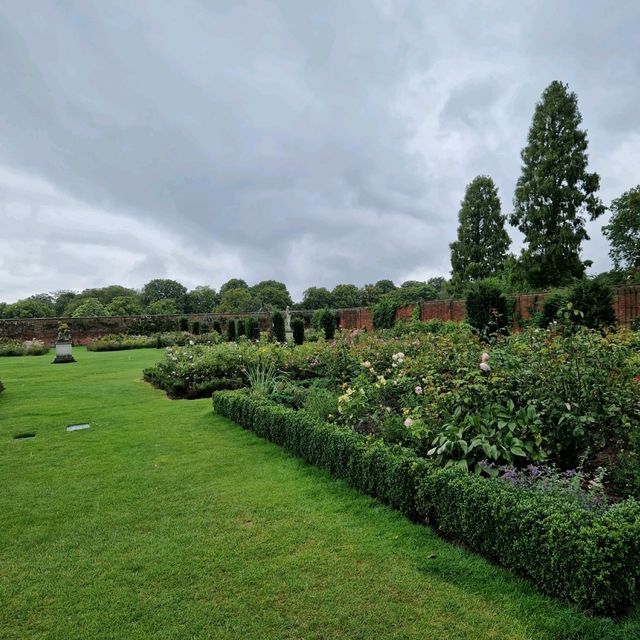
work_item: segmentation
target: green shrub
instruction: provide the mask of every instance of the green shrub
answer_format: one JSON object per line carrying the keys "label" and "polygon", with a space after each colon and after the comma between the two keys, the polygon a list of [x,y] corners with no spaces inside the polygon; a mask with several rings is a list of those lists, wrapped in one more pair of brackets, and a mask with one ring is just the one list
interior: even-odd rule
{"label": "green shrub", "polygon": [[36,339],[25,341],[6,339],[0,339],[0,356],[15,356],[38,355],[42,355],[48,353],[50,349],[43,341]]}
{"label": "green shrub", "polygon": [[568,290],[564,289],[556,289],[547,293],[544,298],[541,311],[537,317],[537,323],[539,327],[546,328],[553,322],[558,320],[560,311],[565,307],[567,302]]}
{"label": "green shrub", "polygon": [[272,320],[272,325],[273,335],[276,341],[281,343],[285,343],[286,341],[285,322],[284,317],[281,312],[277,311],[273,313]]}
{"label": "green shrub", "polygon": [[304,342],[305,334],[305,330],[304,319],[296,317],[291,320],[291,327],[293,335],[293,340],[296,345],[302,345]]}
{"label": "green shrub", "polygon": [[213,323],[213,331],[218,333],[218,334],[222,335],[222,330],[220,322],[218,320],[214,320]]}
{"label": "green shrub", "polygon": [[486,281],[480,281],[469,286],[465,300],[467,321],[480,336],[484,338],[507,332],[510,321],[509,304],[505,295],[497,285]]}
{"label": "green shrub", "polygon": [[201,331],[201,325],[200,321],[195,321],[192,323],[192,327],[191,331],[193,335],[200,335]]}
{"label": "green shrub", "polygon": [[388,329],[394,327],[396,316],[396,305],[392,300],[384,299],[383,300],[371,306],[371,310],[373,319],[373,324],[376,329]]}
{"label": "green shrub", "polygon": [[181,317],[179,320],[179,330],[184,332],[188,332],[189,328],[189,324],[188,319],[187,317]]}
{"label": "green shrub", "polygon": [[312,325],[317,329],[323,332],[326,340],[331,340],[335,337],[336,323],[336,317],[333,311],[325,308],[316,311],[313,316]]}
{"label": "green shrub", "polygon": [[567,300],[580,315],[574,317],[574,324],[592,329],[601,329],[615,326],[616,318],[613,306],[613,296],[611,288],[600,281],[587,279],[576,282],[571,288]]}
{"label": "green shrub", "polygon": [[178,327],[177,321],[172,318],[164,318],[152,316],[144,316],[135,319],[127,325],[126,333],[132,335],[144,335],[148,336],[163,332],[170,332],[175,331]]}
{"label": "green shrub", "polygon": [[448,537],[459,541],[492,560],[533,581],[542,591],[597,614],[620,614],[634,606],[640,587],[640,505],[632,501],[619,503],[601,515],[538,493],[522,493],[502,479],[489,479],[453,470],[432,471],[427,463],[409,450],[363,437],[345,428],[323,422],[303,411],[297,411],[275,404],[264,398],[256,399],[242,391],[213,394],[213,403],[216,411],[311,463],[326,469],[366,494],[373,496],[410,517],[425,520]]}
{"label": "green shrub", "polygon": [[237,335],[238,337],[247,335],[246,334],[246,323],[244,319],[239,319],[237,322]]}
{"label": "green shrub", "polygon": [[417,492],[417,508],[430,524],[447,536],[451,536],[487,558],[531,579],[541,590],[592,612],[605,615],[621,613],[633,606],[640,586],[640,508],[636,502],[620,503],[600,516],[576,506],[571,506],[555,498],[534,493],[528,494],[516,490],[504,480],[483,478],[453,470],[443,470],[424,478]]}
{"label": "green shrub", "polygon": [[249,317],[246,321],[246,333],[247,337],[251,340],[258,340],[260,336],[259,335],[259,327],[257,322],[255,318]]}
{"label": "green shrub", "polygon": [[232,319],[229,319],[227,325],[227,338],[228,342],[234,342],[236,339],[236,321]]}

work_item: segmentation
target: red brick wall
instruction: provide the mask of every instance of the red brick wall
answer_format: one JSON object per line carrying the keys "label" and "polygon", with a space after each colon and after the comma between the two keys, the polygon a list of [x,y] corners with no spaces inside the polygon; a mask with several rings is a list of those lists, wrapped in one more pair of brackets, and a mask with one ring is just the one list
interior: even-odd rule
{"label": "red brick wall", "polygon": [[365,306],[360,308],[338,310],[338,324],[343,329],[365,329],[369,331],[373,330],[373,322],[371,310]]}

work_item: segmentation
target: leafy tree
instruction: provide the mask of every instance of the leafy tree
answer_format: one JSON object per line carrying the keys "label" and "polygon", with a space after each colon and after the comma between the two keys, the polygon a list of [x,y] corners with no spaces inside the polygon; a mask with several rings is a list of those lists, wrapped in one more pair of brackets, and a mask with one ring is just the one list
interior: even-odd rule
{"label": "leafy tree", "polygon": [[86,298],[74,311],[72,317],[88,317],[105,316],[107,315],[107,311],[104,305],[96,298]]}
{"label": "leafy tree", "polygon": [[640,184],[612,201],[611,206],[612,215],[608,225],[603,226],[603,232],[611,244],[609,254],[613,261],[616,269],[640,269]]}
{"label": "leafy tree", "polygon": [[254,298],[263,306],[269,309],[278,309],[282,310],[289,306],[293,305],[291,297],[287,288],[286,284],[273,280],[265,280],[253,286],[250,290]]}
{"label": "leafy tree", "polygon": [[248,288],[236,288],[234,289],[228,289],[223,292],[220,299],[220,303],[217,308],[217,312],[230,313],[245,313],[257,310],[259,302],[253,296]]}
{"label": "leafy tree", "polygon": [[615,326],[616,317],[613,305],[613,294],[611,288],[598,280],[587,279],[574,283],[566,299],[579,314],[572,318],[574,324],[593,329],[600,329]]}
{"label": "leafy tree", "polygon": [[467,320],[474,330],[482,337],[486,339],[498,333],[507,333],[510,319],[509,303],[506,297],[499,287],[489,281],[482,280],[472,284],[468,289],[465,301]]}
{"label": "leafy tree", "polygon": [[407,281],[399,288],[382,297],[381,302],[388,302],[395,307],[418,303],[422,301],[435,300],[437,297],[436,289],[431,285],[425,282],[413,281]]}
{"label": "leafy tree", "polygon": [[37,294],[21,300],[6,306],[4,313],[5,318],[34,318],[55,317],[55,308],[52,297],[47,294]]}
{"label": "leafy tree", "polygon": [[361,293],[358,287],[352,284],[340,284],[335,286],[331,293],[332,306],[337,309],[343,308],[351,308],[360,306],[362,302]]}
{"label": "leafy tree", "polygon": [[105,287],[84,289],[77,297],[85,299],[90,298],[96,298],[106,306],[116,298],[121,297],[138,297],[138,293],[133,289],[118,285],[110,285]]}
{"label": "leafy tree", "polygon": [[53,296],[56,316],[60,317],[64,315],[65,309],[69,304],[72,301],[76,298],[78,294],[76,292],[68,290],[60,290],[55,292],[54,292]]}
{"label": "leafy tree", "polygon": [[392,280],[387,279],[383,279],[376,282],[374,286],[384,294],[389,293],[395,290],[396,286]]}
{"label": "leafy tree", "polygon": [[152,303],[146,308],[145,313],[149,315],[175,315],[181,312],[175,300],[167,298],[158,300]]}
{"label": "leafy tree", "polygon": [[581,244],[587,237],[585,214],[593,221],[604,212],[604,206],[597,195],[600,179],[597,173],[587,173],[587,132],[579,128],[582,118],[578,110],[576,94],[568,91],[568,85],[554,80],[543,92],[541,101],[536,105],[527,145],[522,152],[522,172],[516,186],[513,211],[509,221],[524,234],[526,245],[521,254],[521,261],[529,282],[533,287],[544,288],[558,286],[583,276],[587,265],[580,257]]}
{"label": "leafy tree", "polygon": [[384,294],[382,290],[378,288],[375,284],[366,284],[360,291],[360,301],[363,306],[369,306],[373,304],[377,303]]}
{"label": "leafy tree", "polygon": [[177,281],[169,279],[154,279],[144,285],[142,292],[142,300],[144,305],[149,306],[156,302],[163,300],[173,300],[177,309],[176,313],[182,313],[185,307],[187,291],[185,287]]}
{"label": "leafy tree", "polygon": [[432,287],[435,291],[438,298],[442,299],[447,298],[449,294],[448,287],[449,283],[447,279],[438,275],[437,277],[433,277],[427,280],[426,284]]}
{"label": "leafy tree", "polygon": [[496,186],[490,176],[477,176],[466,188],[465,195],[458,215],[459,223],[456,241],[450,244],[451,252],[452,276],[454,287],[460,287],[474,281],[496,275],[503,269],[507,250],[510,244],[510,239],[504,227],[506,218],[502,214]]}
{"label": "leafy tree", "polygon": [[332,302],[331,293],[325,287],[311,287],[303,292],[303,299],[300,304],[301,308],[310,310],[323,309],[331,306]]}
{"label": "leafy tree", "polygon": [[211,313],[218,303],[218,296],[215,290],[208,286],[199,286],[187,293],[186,308],[187,313]]}
{"label": "leafy tree", "polygon": [[127,316],[142,315],[142,305],[139,296],[135,296],[121,296],[115,297],[107,307],[107,313],[111,316]]}
{"label": "leafy tree", "polygon": [[305,332],[305,328],[304,319],[297,317],[291,318],[291,327],[293,335],[293,340],[296,345],[302,345],[304,342]]}
{"label": "leafy tree", "polygon": [[230,290],[237,289],[249,289],[249,287],[245,280],[241,279],[233,278],[223,284],[220,289],[220,297],[225,293]]}
{"label": "leafy tree", "polygon": [[6,314],[6,310],[8,306],[8,304],[4,302],[0,302],[0,318],[4,318],[8,317]]}

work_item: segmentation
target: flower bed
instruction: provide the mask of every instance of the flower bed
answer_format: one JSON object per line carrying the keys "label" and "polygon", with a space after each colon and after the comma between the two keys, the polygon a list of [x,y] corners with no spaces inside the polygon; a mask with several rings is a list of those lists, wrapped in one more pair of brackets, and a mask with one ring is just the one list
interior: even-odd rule
{"label": "flower bed", "polygon": [[33,340],[24,341],[4,339],[0,339],[0,356],[14,356],[37,355],[43,355],[49,352],[49,347],[42,341],[34,338]]}
{"label": "flower bed", "polygon": [[215,332],[196,335],[186,332],[166,332],[148,335],[110,334],[96,338],[87,344],[87,351],[112,351],[145,348],[164,348],[168,346],[182,346],[192,344],[218,344],[222,338]]}

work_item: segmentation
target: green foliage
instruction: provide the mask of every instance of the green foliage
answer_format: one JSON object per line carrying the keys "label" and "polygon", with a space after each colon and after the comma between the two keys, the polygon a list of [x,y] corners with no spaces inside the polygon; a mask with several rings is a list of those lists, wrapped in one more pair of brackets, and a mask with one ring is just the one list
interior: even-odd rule
{"label": "green foliage", "polygon": [[249,286],[245,280],[236,278],[232,278],[223,284],[220,289],[220,294],[221,296],[228,291],[236,289],[241,289],[248,290]]}
{"label": "green foliage", "polygon": [[196,336],[200,334],[201,332],[201,325],[200,321],[194,321],[192,324],[191,333]]}
{"label": "green foliage", "polygon": [[277,389],[279,384],[286,380],[286,376],[278,370],[274,363],[267,360],[260,360],[254,364],[248,366],[245,372],[251,390],[254,394],[267,395],[273,394]]}
{"label": "green foliage", "polygon": [[213,323],[213,331],[216,332],[221,335],[222,334],[222,330],[220,322],[218,320],[214,320]]}
{"label": "green foliage", "polygon": [[180,313],[180,305],[175,300],[168,298],[164,299],[161,299],[151,303],[146,309],[146,314],[151,315],[175,315]]}
{"label": "green foliage", "polygon": [[253,286],[250,290],[255,300],[257,300],[261,306],[271,310],[283,310],[292,305],[293,303],[287,288],[286,284],[273,280],[265,280]]}
{"label": "green foliage", "polygon": [[43,341],[35,339],[26,341],[15,340],[0,338],[0,357],[7,356],[43,355],[49,352],[49,348]]}
{"label": "green foliage", "polygon": [[249,340],[258,340],[260,336],[259,331],[259,327],[258,323],[255,318],[251,317],[246,319],[246,334]]}
{"label": "green foliage", "polygon": [[244,319],[239,319],[237,322],[237,335],[238,337],[247,335],[246,334],[246,324]]}
{"label": "green foliage", "polygon": [[259,302],[254,297],[248,288],[240,287],[221,290],[220,302],[216,310],[223,313],[245,313],[258,310]]}
{"label": "green foliage", "polygon": [[509,328],[511,317],[508,300],[499,287],[487,281],[479,281],[469,287],[465,299],[467,321],[479,335],[485,338],[501,333],[505,333]]}
{"label": "green foliage", "polygon": [[218,303],[218,296],[215,290],[208,286],[199,286],[188,292],[186,300],[186,312],[194,314],[198,313],[202,314],[212,312]]}
{"label": "green foliage", "polygon": [[618,198],[613,200],[610,207],[612,214],[608,225],[604,226],[602,230],[611,245],[609,254],[613,261],[616,269],[640,269],[640,184],[624,193]]}
{"label": "green foliage", "polygon": [[565,308],[567,303],[568,293],[568,289],[558,289],[550,291],[546,294],[542,304],[542,308],[540,313],[536,319],[536,323],[543,328],[547,328],[553,322],[558,321],[561,310]]}
{"label": "green foliage", "polygon": [[75,309],[72,315],[73,318],[82,317],[91,317],[104,316],[108,315],[106,309],[102,303],[96,298],[87,298]]}
{"label": "green foliage", "polygon": [[423,301],[434,300],[438,297],[438,293],[435,287],[431,284],[425,282],[411,281],[407,281],[401,286],[383,297],[380,302],[387,301],[397,307],[413,304],[417,304]]}
{"label": "green foliage", "polygon": [[127,325],[126,333],[130,335],[143,335],[147,336],[162,332],[169,332],[176,331],[179,326],[175,318],[166,318],[151,316],[145,316],[136,319]]}
{"label": "green foliage", "polygon": [[323,331],[326,340],[331,340],[335,337],[336,323],[336,319],[335,312],[329,309],[320,309],[314,313],[312,323],[314,327]]}
{"label": "green foliage", "polygon": [[585,266],[580,257],[581,243],[589,238],[585,226],[587,213],[592,221],[604,213],[604,207],[597,195],[600,180],[597,173],[587,173],[587,133],[579,128],[582,118],[578,110],[576,94],[568,91],[568,86],[555,80],[543,92],[541,101],[536,105],[527,145],[522,152],[522,173],[518,180],[514,198],[514,210],[509,221],[524,234],[526,245],[522,252],[521,260],[529,283],[536,288],[559,287],[584,274]]}
{"label": "green foliage", "polygon": [[505,216],[502,215],[496,186],[490,176],[477,176],[467,187],[459,213],[459,223],[456,241],[451,244],[452,280],[457,283],[467,283],[500,274],[503,268],[510,240],[505,228]]}
{"label": "green foliage", "polygon": [[360,289],[356,286],[352,284],[340,284],[335,286],[331,293],[331,306],[336,309],[347,308],[352,308],[361,306],[362,300]]}
{"label": "green foliage", "polygon": [[280,312],[276,311],[272,317],[272,329],[273,335],[276,341],[282,343],[286,343],[285,322],[284,316]]}
{"label": "green foliage", "polygon": [[385,299],[380,302],[372,306],[371,309],[374,327],[378,329],[388,329],[394,326],[397,306],[390,299]]}
{"label": "green foliage", "polygon": [[303,292],[303,299],[300,304],[300,308],[312,310],[321,309],[331,307],[332,303],[331,293],[325,287],[311,287]]}
{"label": "green foliage", "polygon": [[227,342],[235,342],[237,333],[236,330],[236,321],[230,318],[227,322]]}
{"label": "green foliage", "polygon": [[52,298],[47,294],[38,294],[6,306],[3,313],[3,317],[8,318],[42,318],[55,316],[55,308]]}
{"label": "green foliage", "polygon": [[305,328],[304,319],[297,317],[291,318],[291,327],[293,335],[293,340],[296,345],[301,345],[304,343],[305,333]]}
{"label": "green foliage", "polygon": [[107,306],[107,312],[109,316],[134,316],[142,314],[142,305],[138,296],[119,296],[114,298]]}
{"label": "green foliage", "polygon": [[179,320],[179,330],[184,332],[188,332],[189,328],[189,323],[188,318],[182,316]]}
{"label": "green foliage", "polygon": [[[169,279],[154,279],[143,286],[141,297],[143,304],[150,308],[154,303],[166,300],[172,300],[176,309],[175,313],[182,313],[185,309],[187,297],[187,290],[183,285],[176,281]],[[155,313],[148,310],[150,314]]]}
{"label": "green foliage", "polygon": [[579,314],[574,320],[574,324],[593,329],[601,329],[615,326],[616,320],[615,311],[613,305],[613,294],[610,287],[597,280],[586,279],[575,283],[568,294],[567,300]]}
{"label": "green foliage", "polygon": [[164,348],[191,344],[208,345],[218,344],[221,340],[218,334],[214,333],[195,335],[180,331],[171,331],[147,335],[111,334],[94,339],[86,345],[87,350],[98,352],[127,350],[145,348]]}

